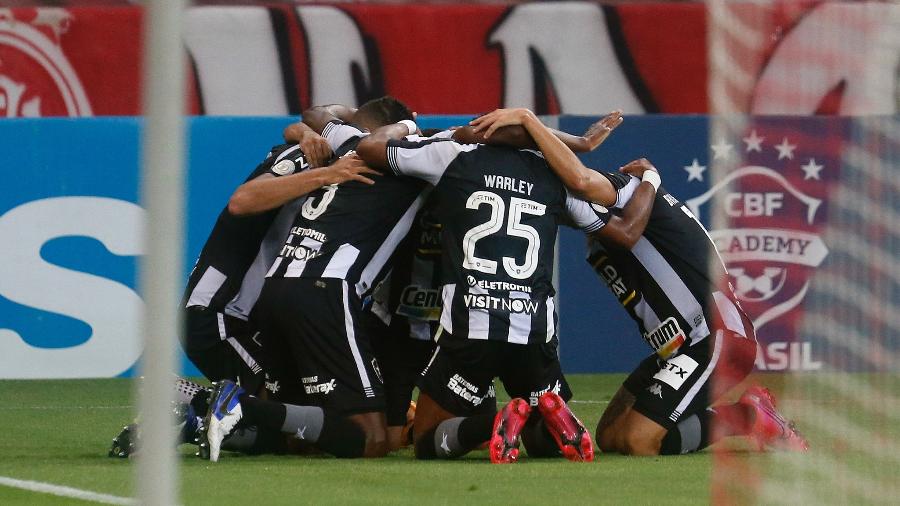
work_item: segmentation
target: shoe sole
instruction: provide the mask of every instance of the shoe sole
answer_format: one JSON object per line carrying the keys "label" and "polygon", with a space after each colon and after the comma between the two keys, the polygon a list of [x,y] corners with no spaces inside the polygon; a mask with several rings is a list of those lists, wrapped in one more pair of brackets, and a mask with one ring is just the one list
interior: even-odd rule
{"label": "shoe sole", "polygon": [[[515,434],[513,446],[508,444],[504,428],[509,416],[503,417],[503,414],[507,412],[508,405],[498,414],[494,424],[493,433],[489,446],[491,462],[496,464],[513,463],[517,461],[519,453],[519,434]],[[530,405],[522,399],[515,403],[512,410],[515,414],[526,420],[529,416],[531,411]]]}
{"label": "shoe sole", "polygon": [[[777,411],[775,396],[765,387],[750,387],[742,396],[740,401],[753,407],[757,414],[761,411],[771,418],[775,420],[782,434],[769,436],[755,432],[751,435],[758,452],[763,452],[768,448],[791,451],[809,451],[809,443],[796,431],[790,421]],[[801,442],[792,441],[790,435]],[[800,447],[793,447],[798,443]]]}
{"label": "shoe sole", "polygon": [[222,402],[218,402],[224,387],[228,384],[220,384],[215,387],[210,398],[214,401],[203,421],[203,426],[199,432],[199,438],[201,442],[197,455],[202,459],[217,462],[220,452],[221,441],[224,439],[224,435],[220,436],[221,433],[228,434],[234,427],[242,416],[240,405],[232,413],[238,413],[237,420],[229,413],[224,413],[220,419],[216,414],[222,412],[221,408],[228,405],[238,391],[238,387],[232,384],[232,388],[228,395]]}
{"label": "shoe sole", "polygon": [[549,395],[544,393],[539,400],[539,409],[545,420],[559,419],[563,416],[571,417],[580,434],[573,439],[565,438],[562,431],[557,431],[555,427],[547,426],[561,450],[563,457],[570,461],[577,462],[592,462],[594,457],[591,437],[582,423],[570,411],[563,400],[557,394]]}

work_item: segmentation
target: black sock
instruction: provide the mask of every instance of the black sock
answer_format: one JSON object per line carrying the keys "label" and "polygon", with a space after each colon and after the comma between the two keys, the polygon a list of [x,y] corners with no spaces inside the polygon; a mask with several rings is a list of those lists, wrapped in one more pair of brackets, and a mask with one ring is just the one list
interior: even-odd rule
{"label": "black sock", "polygon": [[521,434],[523,443],[529,457],[536,458],[556,457],[561,456],[561,451],[557,443],[548,430],[541,416],[531,416],[523,429]]}
{"label": "black sock", "polygon": [[493,426],[494,414],[489,414],[466,417],[458,417],[445,420],[432,430],[423,435],[416,447],[416,457],[422,459],[447,458],[455,458],[467,453],[490,439]]}
{"label": "black sock", "polygon": [[286,406],[281,403],[262,400],[247,394],[242,394],[239,399],[241,404],[242,414],[242,424],[246,426],[256,426],[260,428],[275,431],[281,431],[285,421],[286,415]]}
{"label": "black sock", "polygon": [[702,450],[711,444],[710,440],[712,419],[715,412],[711,409],[706,409],[679,422],[676,427],[668,431],[661,442],[660,455],[674,455],[688,453]]}
{"label": "black sock", "polygon": [[283,454],[287,452],[287,447],[285,435],[278,431],[274,431],[252,427],[236,428],[222,443],[222,449],[230,451],[239,452],[252,455],[269,454]]}
{"label": "black sock", "polygon": [[201,389],[195,393],[190,402],[191,407],[192,407],[197,415],[202,418],[206,414],[209,409],[209,399],[211,392],[205,389]]}

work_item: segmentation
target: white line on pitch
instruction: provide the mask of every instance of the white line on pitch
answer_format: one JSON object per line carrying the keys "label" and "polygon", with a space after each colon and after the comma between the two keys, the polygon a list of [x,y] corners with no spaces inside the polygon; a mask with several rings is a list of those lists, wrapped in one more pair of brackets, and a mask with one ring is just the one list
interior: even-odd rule
{"label": "white line on pitch", "polygon": [[0,407],[0,411],[11,410],[55,410],[78,409],[88,409],[92,410],[103,409],[121,409],[132,408],[132,405],[114,405],[112,406],[10,406]]}
{"label": "white line on pitch", "polygon": [[64,486],[49,483],[17,479],[3,476],[0,476],[0,485],[20,489],[63,497],[67,497],[104,504],[121,505],[134,505],[138,503],[131,498],[105,494]]}

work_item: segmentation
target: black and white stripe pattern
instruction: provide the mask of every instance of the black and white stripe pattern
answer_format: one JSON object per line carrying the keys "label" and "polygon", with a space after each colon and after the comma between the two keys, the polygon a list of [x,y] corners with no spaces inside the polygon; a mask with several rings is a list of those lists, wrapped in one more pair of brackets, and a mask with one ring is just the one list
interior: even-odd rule
{"label": "black and white stripe pattern", "polygon": [[444,261],[441,326],[456,338],[501,341],[520,344],[549,342],[556,335],[557,321],[553,300],[552,269],[558,224],[563,222],[572,223],[580,229],[590,232],[600,229],[609,210],[571,197],[540,154],[532,151],[479,145],[462,145],[453,141],[429,139],[424,141],[389,141],[386,156],[394,173],[420,178],[435,186],[436,214],[444,226],[441,236]]}
{"label": "black and white stripe pattern", "polygon": [[[259,295],[265,274],[273,262],[288,231],[293,215],[304,199],[298,199],[279,208],[251,216],[235,216],[228,212],[227,208],[222,210],[199,256],[189,279],[183,302],[185,307],[206,307],[243,320],[247,319]],[[303,154],[298,145],[284,144],[273,148],[264,161],[246,178],[247,182],[264,174],[278,177],[294,173],[308,167]],[[277,167],[283,161],[284,170]]]}
{"label": "black and white stripe pattern", "polygon": [[[643,334],[652,333],[670,318],[674,319],[687,339],[685,346],[702,341],[719,329],[724,328],[736,334],[749,337],[753,336],[752,325],[728,289],[718,289],[723,282],[724,267],[720,265],[714,272],[710,272],[710,261],[718,258],[715,246],[705,229],[679,201],[660,188],[647,226],[642,236],[630,251],[607,248],[599,241],[592,241],[588,254],[588,261],[611,288],[628,313],[636,320]],[[618,190],[618,198],[612,212],[617,214],[628,203],[639,183],[636,178],[615,173],[606,175]]]}
{"label": "black and white stripe pattern", "polygon": [[356,323],[353,318],[353,313],[349,305],[348,284],[345,282],[342,283],[342,299],[345,317],[345,329],[349,347],[354,360],[365,396],[371,398],[376,395],[367,371],[365,362],[362,358],[357,342],[355,328]]}

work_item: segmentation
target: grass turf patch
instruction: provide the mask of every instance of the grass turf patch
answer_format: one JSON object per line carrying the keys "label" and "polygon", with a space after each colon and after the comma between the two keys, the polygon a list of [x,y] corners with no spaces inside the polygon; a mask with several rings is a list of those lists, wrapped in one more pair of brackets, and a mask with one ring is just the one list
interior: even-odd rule
{"label": "grass turf patch", "polygon": [[[245,456],[224,452],[220,462],[214,464],[192,457],[192,450],[185,446],[179,473],[184,504],[234,504],[363,503],[372,504],[427,503],[447,504],[501,502],[540,504],[567,502],[696,504],[709,501],[710,455],[705,453],[671,458],[634,458],[600,454],[594,464],[579,465],[560,460],[522,458],[515,466],[491,466],[486,451],[477,451],[460,460],[445,462],[418,462],[407,449],[380,460],[341,460],[323,456]],[[6,401],[0,409],[0,475],[19,479],[39,481],[120,496],[132,496],[133,462],[105,456],[112,438],[132,417],[131,380],[119,379],[50,381],[0,381],[0,397]],[[570,379],[577,401],[571,406],[591,430],[622,380],[622,375],[571,375]],[[58,504],[79,502],[0,486],[0,503]]]}

